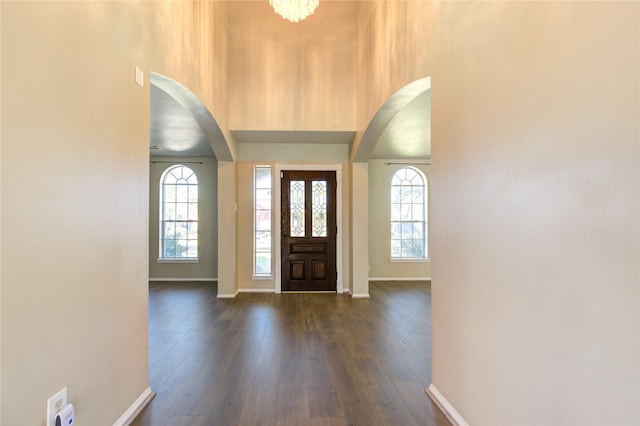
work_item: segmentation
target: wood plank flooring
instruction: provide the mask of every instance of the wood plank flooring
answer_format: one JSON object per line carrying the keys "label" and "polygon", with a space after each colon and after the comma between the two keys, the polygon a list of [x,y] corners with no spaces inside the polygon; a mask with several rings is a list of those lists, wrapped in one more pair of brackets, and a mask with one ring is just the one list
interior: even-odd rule
{"label": "wood plank flooring", "polygon": [[240,294],[233,300],[218,300],[215,283],[150,283],[149,312],[149,384],[157,395],[134,422],[133,426],[226,425],[293,425],[297,426],[384,425],[448,425],[447,420],[423,392],[431,382],[431,341],[430,282],[404,282],[376,283],[370,285],[370,299],[353,299],[349,296],[329,294]]}

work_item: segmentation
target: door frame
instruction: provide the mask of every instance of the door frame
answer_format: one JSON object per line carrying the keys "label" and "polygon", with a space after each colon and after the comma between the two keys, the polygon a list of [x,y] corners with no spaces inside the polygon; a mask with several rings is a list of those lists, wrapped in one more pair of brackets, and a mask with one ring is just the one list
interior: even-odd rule
{"label": "door frame", "polygon": [[343,264],[342,260],[343,248],[343,226],[342,203],[342,164],[275,164],[275,215],[276,233],[274,253],[275,255],[275,293],[281,293],[281,269],[282,265],[281,252],[281,241],[279,229],[279,225],[281,222],[281,192],[280,177],[281,171],[288,170],[311,171],[335,171],[336,175],[336,224],[337,228],[336,239],[336,269],[337,273],[336,290],[337,295],[344,293],[343,282]]}

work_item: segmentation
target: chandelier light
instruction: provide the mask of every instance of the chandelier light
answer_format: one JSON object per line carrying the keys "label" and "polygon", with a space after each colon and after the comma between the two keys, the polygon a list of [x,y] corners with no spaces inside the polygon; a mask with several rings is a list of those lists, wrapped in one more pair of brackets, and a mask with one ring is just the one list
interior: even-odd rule
{"label": "chandelier light", "polygon": [[294,23],[302,20],[314,13],[319,4],[319,0],[269,0],[270,4],[276,12],[284,18]]}

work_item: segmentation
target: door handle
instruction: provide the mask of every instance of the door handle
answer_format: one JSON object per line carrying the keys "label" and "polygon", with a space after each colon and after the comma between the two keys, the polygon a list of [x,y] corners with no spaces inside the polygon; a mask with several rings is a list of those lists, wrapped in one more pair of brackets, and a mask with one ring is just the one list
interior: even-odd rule
{"label": "door handle", "polygon": [[287,238],[288,236],[288,235],[283,233],[282,236],[282,238]]}

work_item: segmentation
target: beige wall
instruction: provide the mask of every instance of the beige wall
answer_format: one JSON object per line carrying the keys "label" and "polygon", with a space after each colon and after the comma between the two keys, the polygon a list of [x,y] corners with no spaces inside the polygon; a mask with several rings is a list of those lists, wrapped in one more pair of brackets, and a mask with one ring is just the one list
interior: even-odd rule
{"label": "beige wall", "polygon": [[[217,263],[218,259],[217,246],[217,228],[218,224],[217,197],[218,184],[217,179],[217,161],[210,157],[197,157],[183,158],[151,157],[149,189],[150,193],[149,212],[149,279],[184,279],[193,280],[202,279],[206,280],[217,279]],[[198,226],[199,232],[198,263],[166,263],[158,262],[159,252],[159,205],[160,179],[165,170],[176,164],[184,164],[195,172],[198,179],[199,191],[199,221]]]}
{"label": "beige wall", "polygon": [[350,253],[351,274],[352,284],[352,293],[354,297],[369,297],[368,267],[369,261],[368,253],[369,249],[368,234],[368,163],[350,163],[350,174],[352,185],[351,198],[350,196],[351,213],[350,217],[351,227],[350,242],[352,249]]}
{"label": "beige wall", "polygon": [[428,42],[432,55],[432,153],[433,383],[470,424],[638,424],[640,395],[639,310],[639,114],[639,2],[471,2],[442,4],[432,12],[441,23]]}
{"label": "beige wall", "polygon": [[[406,85],[419,79],[429,76],[429,53],[426,38],[438,23],[434,21],[434,10],[438,10],[439,2],[411,1],[388,2],[380,1],[358,1],[357,6],[357,43],[358,47],[357,66],[357,132],[350,154],[352,160],[358,149],[362,136],[373,118],[390,96]],[[373,243],[368,241],[369,233],[367,228],[360,232],[353,232],[351,242],[354,247],[365,249],[367,253],[375,251],[378,256],[382,252],[374,249]],[[369,259],[362,259],[363,252],[354,253],[354,258],[358,267],[354,267],[354,275],[361,277],[369,277]],[[364,210],[357,213],[352,212],[353,221],[368,221],[369,210]],[[354,194],[358,191],[367,191],[368,183],[360,182],[365,188],[353,189]],[[361,292],[368,294],[368,286],[363,283]]]}
{"label": "beige wall", "polygon": [[314,15],[294,25],[275,14],[267,1],[237,1],[230,4],[229,47],[229,91],[234,94],[229,100],[230,127],[235,130],[355,130],[356,74],[356,2],[322,2]]}
{"label": "beige wall", "polygon": [[276,162],[307,163],[313,162],[318,163],[339,163],[348,160],[348,146],[343,144],[315,144],[293,143],[242,143],[238,145],[238,157],[239,161],[269,161]]}
{"label": "beige wall", "polygon": [[[638,153],[639,3],[631,2],[358,2],[357,6],[326,1],[336,7],[356,7],[360,25],[342,25],[308,56],[298,56],[303,70],[314,70],[306,80],[285,61],[268,62],[252,42],[245,52],[237,47],[256,40],[257,29],[227,27],[227,13],[245,2],[1,2],[2,60],[1,201],[1,424],[43,424],[46,399],[65,385],[81,419],[93,424],[112,424],[147,386],[148,156],[149,92],[133,83],[133,66],[163,74],[183,84],[203,101],[228,136],[229,122],[242,129],[352,130],[354,122],[360,135],[383,101],[403,85],[425,76],[432,76],[432,171],[433,383],[470,424],[637,424],[640,381],[638,261],[639,256]],[[218,166],[219,239],[220,293],[233,294],[238,287],[236,260],[236,180],[241,178],[232,162]],[[352,257],[354,293],[366,282],[368,231],[363,218],[354,233],[345,228],[345,256]],[[354,164],[343,175],[346,201],[367,199],[367,164]],[[264,49],[276,58],[285,59],[273,36]],[[254,66],[247,76],[236,75],[240,58]],[[323,76],[343,70],[344,80],[332,83]],[[358,43],[339,47],[356,28]],[[292,51],[307,50],[309,40],[299,40]],[[228,60],[227,44],[241,56]],[[353,208],[354,218],[368,216],[362,209]],[[348,102],[357,96],[357,115]],[[57,335],[53,319],[66,333]],[[229,105],[227,87],[235,94]]]}
{"label": "beige wall", "polygon": [[432,82],[431,256],[433,263],[433,383],[469,424],[639,424],[639,228],[638,189],[639,2],[361,2],[358,9],[362,21],[359,30],[359,131],[385,98],[402,85],[428,74]]}
{"label": "beige wall", "polygon": [[[215,24],[226,18],[224,5],[211,2],[1,2],[2,73],[1,248],[3,254],[1,276],[1,424],[44,425],[47,398],[66,385],[80,422],[98,425],[113,424],[147,387],[147,334],[149,170],[149,71],[153,70],[179,81],[201,98],[219,122],[226,124],[226,27]],[[134,83],[134,66],[146,72],[144,89]],[[206,77],[215,74],[215,83]]]}
{"label": "beige wall", "polygon": [[[275,186],[273,188],[272,223],[273,235],[272,243],[274,260],[272,266],[272,279],[267,280],[261,279],[257,280],[252,279],[253,269],[253,192],[254,166],[259,165],[271,165],[274,176],[274,186],[279,184],[279,177],[275,176],[277,164],[289,166],[297,164],[303,167],[310,165],[327,164],[342,166],[342,210],[343,224],[342,239],[337,243],[342,245],[342,261],[343,269],[342,280],[344,289],[350,289],[350,283],[349,232],[350,226],[348,218],[349,210],[349,177],[345,170],[349,166],[346,162],[348,154],[346,147],[337,155],[324,155],[325,161],[319,163],[313,161],[313,155],[303,156],[304,160],[290,161],[287,149],[279,151],[279,144],[270,144],[272,149],[267,149],[271,154],[263,161],[243,161],[237,162],[238,203],[238,238],[237,243],[238,263],[238,289],[243,290],[275,290],[275,256],[280,256],[275,251],[275,240],[279,235],[279,225],[275,225],[275,208],[277,208],[275,197]],[[247,152],[248,147],[243,148],[243,144],[239,144],[239,153],[251,158],[257,156],[262,150]]]}
{"label": "beige wall", "polygon": [[[369,279],[376,279],[388,278],[395,279],[423,279],[431,277],[431,262],[390,262],[390,242],[391,237],[390,220],[390,192],[391,180],[395,172],[405,166],[394,164],[386,165],[390,162],[396,162],[400,160],[370,160],[368,169],[369,173],[369,268]],[[411,165],[427,176],[427,194],[429,194],[428,185],[430,179],[429,166],[423,165]]]}
{"label": "beige wall", "polygon": [[122,32],[136,32],[137,23],[126,5],[113,6],[108,17],[101,6],[87,3],[2,3],[2,235],[2,423],[44,425],[47,398],[67,385],[78,419],[95,424],[113,423],[147,387],[147,251],[149,91],[133,83],[134,66],[139,63],[128,46],[104,22],[117,23]]}
{"label": "beige wall", "polygon": [[357,87],[357,134],[352,153],[356,151],[363,133],[376,113],[389,97],[410,82],[429,76],[429,45],[425,37],[436,27],[442,24],[437,21],[434,12],[439,8],[439,2],[402,0],[404,1],[358,1],[357,33],[358,53],[357,68],[358,72]]}
{"label": "beige wall", "polygon": [[208,109],[230,145],[231,152],[235,157],[235,146],[229,130],[229,81],[228,76],[229,38],[228,34],[229,2],[223,1],[155,1],[151,2],[131,2],[129,7],[140,10],[139,20],[147,30],[142,32],[144,44],[138,54],[149,54],[149,71],[157,72],[176,81],[184,86],[196,96]]}
{"label": "beige wall", "polygon": [[222,161],[218,161],[218,266],[218,297],[225,298],[234,297],[238,289],[237,280],[238,275],[237,264],[237,243],[238,239],[237,220],[237,166],[238,162]]}

